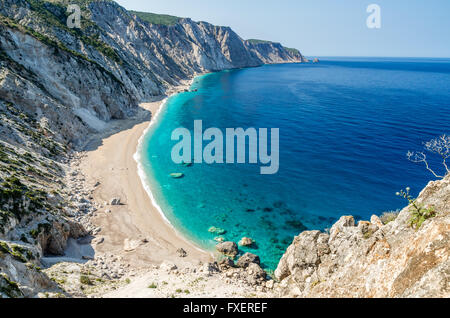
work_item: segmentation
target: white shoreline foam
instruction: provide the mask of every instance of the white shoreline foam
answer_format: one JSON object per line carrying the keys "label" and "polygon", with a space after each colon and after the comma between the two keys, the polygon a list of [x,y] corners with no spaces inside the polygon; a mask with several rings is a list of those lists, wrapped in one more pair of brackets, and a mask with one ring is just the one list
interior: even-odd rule
{"label": "white shoreline foam", "polygon": [[138,174],[141,180],[142,185],[149,196],[151,200],[153,205],[158,211],[161,215],[166,223],[175,229],[166,216],[163,212],[161,208],[157,203],[150,188],[150,182],[147,175],[146,175],[142,161],[141,154],[143,146],[143,142],[148,132],[153,125],[153,124],[157,122],[157,119],[162,110],[166,105],[168,100],[171,96],[164,99],[159,107],[157,112],[152,116],[149,126],[144,130],[141,136],[138,141],[137,148],[133,158],[137,164],[138,169]]}
{"label": "white shoreline foam", "polygon": [[[151,189],[151,183],[145,171],[141,156],[143,145],[144,140],[152,126],[157,122],[159,116],[162,111],[167,105],[168,100],[172,97],[182,92],[176,92],[165,98],[162,102],[157,111],[152,117],[148,126],[143,132],[141,136],[138,141],[137,148],[133,158],[137,164],[137,171],[142,185],[144,189],[148,195],[153,205],[159,213],[163,219],[171,228],[177,236],[185,240],[191,244],[195,248],[200,251],[207,252],[212,254],[211,251],[206,250],[200,247],[192,240],[188,238],[179,231],[169,220],[156,200]],[[194,77],[188,85],[190,89],[194,82],[197,77]]]}

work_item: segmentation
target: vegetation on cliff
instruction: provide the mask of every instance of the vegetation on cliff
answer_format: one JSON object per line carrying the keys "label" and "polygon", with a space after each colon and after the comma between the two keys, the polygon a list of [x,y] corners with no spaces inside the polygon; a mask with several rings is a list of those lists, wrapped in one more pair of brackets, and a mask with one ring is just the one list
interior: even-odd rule
{"label": "vegetation on cliff", "polygon": [[176,24],[182,18],[178,17],[169,15],[161,14],[157,14],[145,12],[133,11],[128,11],[131,13],[137,16],[144,21],[149,23],[151,24],[162,25],[171,26]]}

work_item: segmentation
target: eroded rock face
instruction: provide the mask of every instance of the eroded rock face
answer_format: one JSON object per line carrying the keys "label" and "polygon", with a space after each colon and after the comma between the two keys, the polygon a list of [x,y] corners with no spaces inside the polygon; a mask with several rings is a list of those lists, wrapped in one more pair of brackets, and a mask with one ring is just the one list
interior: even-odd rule
{"label": "eroded rock face", "polygon": [[245,268],[249,267],[251,264],[255,264],[259,265],[260,264],[260,260],[259,256],[256,255],[251,253],[246,253],[238,259],[237,264],[238,267]]}
{"label": "eroded rock face", "polygon": [[276,278],[281,281],[280,295],[302,297],[450,297],[450,263],[449,259],[450,241],[450,175],[443,180],[432,182],[420,193],[418,201],[426,206],[435,206],[438,213],[436,217],[427,220],[417,232],[409,226],[410,213],[409,208],[403,209],[395,221],[382,225],[378,217],[372,217],[370,222],[360,222],[356,225],[352,216],[343,216],[331,229],[329,235],[316,231],[302,232],[294,241],[281,260],[275,273]]}
{"label": "eroded rock face", "polygon": [[56,284],[42,272],[38,266],[39,264],[40,249],[29,244],[13,243],[0,240],[0,298],[5,297],[11,298],[22,297],[32,297],[42,290],[50,290],[56,292],[61,292]]}
{"label": "eroded rock face", "polygon": [[[49,124],[65,138],[78,145],[87,137],[86,132],[104,131],[110,119],[123,119],[134,115],[139,102],[151,100],[155,95],[162,95],[171,87],[202,73],[227,69],[259,66],[270,63],[303,62],[303,57],[299,52],[286,49],[278,43],[268,43],[255,46],[241,39],[231,28],[215,26],[205,22],[196,22],[189,19],[182,19],[173,26],[155,25],[143,21],[114,2],[93,1],[83,8],[83,15],[93,23],[89,28],[80,30],[81,37],[70,31],[59,17],[65,15],[66,8],[58,4],[46,2],[42,10],[37,10],[25,0],[5,1],[0,11],[6,20],[0,23],[0,50],[2,58],[0,68],[0,96],[9,102],[16,103],[29,112],[48,119]],[[85,39],[91,37],[94,32],[99,41],[95,45]],[[38,39],[23,27],[31,29],[43,37]],[[55,18],[49,22],[48,16]]]}
{"label": "eroded rock face", "polygon": [[255,285],[261,284],[266,281],[265,280],[267,275],[266,273],[258,264],[254,263],[250,263],[246,269],[248,275],[247,280],[250,284]]}
{"label": "eroded rock face", "polygon": [[233,261],[227,257],[226,257],[219,261],[218,265],[221,270],[227,270],[231,268],[235,267],[235,265]]}

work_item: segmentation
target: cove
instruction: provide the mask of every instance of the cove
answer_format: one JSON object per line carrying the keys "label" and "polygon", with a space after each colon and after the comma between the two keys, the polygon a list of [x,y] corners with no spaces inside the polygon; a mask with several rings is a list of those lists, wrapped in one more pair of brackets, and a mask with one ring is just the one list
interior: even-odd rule
{"label": "cove", "polygon": [[[322,58],[321,63],[272,65],[257,68],[227,71],[204,75],[195,80],[190,91],[171,97],[142,142],[142,164],[154,197],[169,221],[183,235],[205,249],[213,251],[217,241],[222,239],[238,242],[245,236],[256,240],[252,247],[240,247],[241,253],[250,252],[259,255],[263,266],[269,270],[275,269],[280,258],[295,236],[305,230],[327,230],[341,215],[354,215],[357,220],[370,219],[370,215],[403,208],[405,204],[394,193],[409,186],[414,196],[434,177],[423,167],[409,162],[406,157],[408,150],[420,150],[423,142],[449,132],[450,112],[450,60],[430,59]],[[202,120],[204,127],[215,127],[224,132],[230,127],[279,128],[279,170],[276,174],[261,175],[259,165],[249,164],[219,164],[196,163],[185,165],[174,163],[171,154],[174,143],[170,137],[175,128],[184,127],[194,136],[194,124],[195,120]],[[212,226],[226,231],[220,235],[208,231]],[[170,177],[170,173],[183,173],[183,178],[175,179]],[[430,158],[432,165],[441,163]]]}

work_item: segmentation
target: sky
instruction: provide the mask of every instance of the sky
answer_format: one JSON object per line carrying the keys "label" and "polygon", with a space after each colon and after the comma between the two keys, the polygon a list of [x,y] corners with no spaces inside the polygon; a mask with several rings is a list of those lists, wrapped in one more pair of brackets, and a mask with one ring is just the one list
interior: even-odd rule
{"label": "sky", "polygon": [[[183,17],[189,17],[196,21],[206,21],[216,25],[229,26],[244,39],[254,38],[281,42],[284,46],[298,48],[305,56],[365,56],[406,57],[450,57],[450,0],[282,0],[226,0],[115,0],[121,5],[131,10],[168,14]],[[380,7],[381,28],[368,28],[366,21],[371,14],[366,11],[369,4],[376,4]]]}

